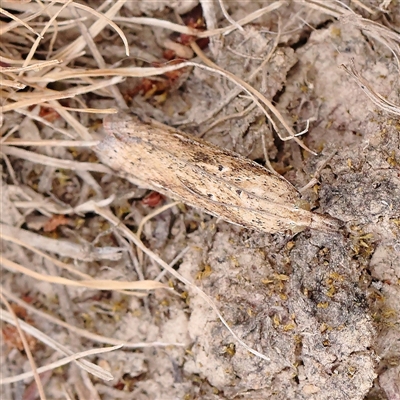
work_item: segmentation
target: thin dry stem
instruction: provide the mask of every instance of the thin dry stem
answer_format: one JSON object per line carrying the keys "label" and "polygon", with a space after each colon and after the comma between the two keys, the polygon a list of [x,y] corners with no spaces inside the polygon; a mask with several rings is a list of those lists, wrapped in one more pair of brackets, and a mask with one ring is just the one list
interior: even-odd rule
{"label": "thin dry stem", "polygon": [[50,157],[30,151],[14,147],[6,146],[2,146],[0,151],[4,154],[13,156],[21,158],[28,161],[57,168],[70,169],[70,170],[91,171],[105,173],[113,173],[111,169],[101,164],[97,164],[89,162],[79,162],[71,160],[66,160],[58,159]]}
{"label": "thin dry stem", "polygon": [[[54,239],[43,236],[27,230],[0,223],[0,235],[11,237],[18,239],[25,243],[28,243],[32,246],[39,249],[60,255],[60,256],[88,262],[92,261],[107,260],[119,260],[121,257],[121,249],[117,247],[104,247],[100,248],[71,242],[67,240]],[[99,205],[105,206],[109,202],[99,202]],[[86,208],[88,204],[84,204]],[[92,206],[93,203],[89,205]]]}
{"label": "thin dry stem", "polygon": [[[62,354],[66,356],[70,356],[75,354],[69,348],[59,343],[49,336],[40,331],[40,330],[20,319],[17,320],[22,330]],[[86,360],[72,360],[83,369],[88,372],[101,379],[108,381],[112,380],[113,376],[107,371],[97,365],[90,362]],[[4,310],[0,314],[0,319],[14,326],[16,325],[16,321],[15,321],[10,313]]]}
{"label": "thin dry stem", "polygon": [[356,69],[353,60],[352,63],[349,67],[343,64],[342,63],[341,68],[347,72],[352,78],[354,78],[358,85],[363,91],[372,101],[376,105],[380,108],[390,113],[400,116],[400,106],[396,105],[385,98],[373,89],[366,79],[362,77],[362,76]]}
{"label": "thin dry stem", "polygon": [[[27,28],[28,30],[34,34],[39,36],[39,34],[28,24],[23,20],[19,18],[15,15],[2,8],[0,8],[0,14],[2,14],[7,17],[13,20],[18,24],[20,24]],[[0,35],[4,34],[5,32],[0,30]]]}
{"label": "thin dry stem", "polygon": [[105,290],[143,290],[166,289],[170,289],[166,286],[158,282],[147,280],[132,282],[124,281],[102,280],[95,279],[78,281],[67,279],[62,277],[46,275],[33,271],[0,255],[0,263],[6,269],[13,273],[18,272],[40,281],[75,287],[82,287],[90,289]]}
{"label": "thin dry stem", "polygon": [[25,335],[22,329],[18,319],[16,315],[11,306],[7,300],[3,295],[0,289],[0,298],[3,303],[12,317],[14,324],[17,329],[19,335],[23,344],[24,350],[28,358],[30,366],[32,371],[31,373],[34,377],[41,400],[46,400],[46,398],[41,380],[31,351]]}
{"label": "thin dry stem", "polygon": [[84,338],[100,343],[109,345],[122,346],[125,348],[138,349],[142,348],[159,347],[176,346],[181,347],[186,345],[185,343],[165,342],[138,342],[134,343],[96,334],[69,324],[53,316],[34,307],[13,294],[4,288],[2,288],[3,294],[9,298],[9,299],[27,309],[27,310],[52,323],[65,328],[69,331]]}
{"label": "thin dry stem", "polygon": [[[282,141],[286,141],[292,139],[304,149],[315,155],[318,154],[311,150],[300,140],[296,136],[298,135],[289,126],[278,110],[276,108],[268,99],[246,82],[228,71],[224,70],[216,65],[211,60],[207,58],[197,44],[194,41],[191,45],[196,54],[201,58],[203,62],[216,72],[224,76],[225,76],[239,86],[250,95],[253,100],[263,112],[267,118],[271,123]],[[279,132],[279,130],[274,121],[261,104],[260,102],[264,103],[268,108],[282,124],[288,133],[290,137],[282,137]]]}
{"label": "thin dry stem", "polygon": [[141,240],[124,225],[120,222],[118,218],[109,211],[96,206],[96,212],[111,223],[118,229],[141,250],[180,281],[198,293],[215,312],[220,320],[239,344],[251,353],[265,360],[269,360],[269,358],[249,346],[237,336],[219,311],[212,299],[208,295],[195,285],[172,268],[166,263],[156,254],[146,247]]}
{"label": "thin dry stem", "polygon": [[62,140],[56,140],[52,139],[48,140],[27,140],[16,138],[8,138],[10,139],[1,142],[2,145],[21,146],[35,146],[43,147],[41,146],[60,147],[92,147],[98,145],[99,141],[84,141]]}
{"label": "thin dry stem", "polygon": [[[80,352],[74,354],[44,366],[37,368],[37,374],[41,374],[48,371],[53,370],[62,366],[70,363],[81,358],[93,355],[97,355],[106,353],[117,350],[123,347],[122,345],[117,345],[99,349],[97,348]],[[33,372],[28,372],[22,374],[16,375],[12,377],[7,378],[3,378],[0,382],[1,385],[9,384],[24,380],[33,376]]]}

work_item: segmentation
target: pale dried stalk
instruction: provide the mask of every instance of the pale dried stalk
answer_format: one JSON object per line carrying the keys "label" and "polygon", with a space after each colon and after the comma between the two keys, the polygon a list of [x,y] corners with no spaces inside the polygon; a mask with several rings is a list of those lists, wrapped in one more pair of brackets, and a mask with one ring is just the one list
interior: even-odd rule
{"label": "pale dried stalk", "polygon": [[[109,24],[114,28],[121,38],[124,44],[126,56],[129,56],[129,45],[125,35],[119,27],[114,23],[112,21],[116,14],[124,4],[127,0],[117,0],[110,8],[105,14],[99,13],[87,6],[77,3],[72,4],[77,8],[79,8],[95,14],[98,17],[89,30],[90,35],[94,38]],[[55,55],[58,58],[66,58],[67,55],[75,54],[83,50],[86,45],[86,43],[83,37],[79,37],[79,38]]]}
{"label": "pale dried stalk", "polygon": [[[26,21],[22,20],[15,15],[2,8],[0,8],[0,14],[2,14],[7,17],[13,20],[17,24],[21,24],[31,32],[36,35],[39,35],[35,30],[26,23]],[[0,31],[0,35],[6,33],[1,30]]]}
{"label": "pale dried stalk", "polygon": [[12,242],[32,251],[35,253],[48,260],[58,267],[65,270],[78,277],[82,279],[90,280],[93,279],[90,275],[83,273],[70,265],[56,259],[44,253],[32,246],[24,242],[23,242],[16,238],[7,235],[0,231],[0,237],[4,240]]}
{"label": "pale dried stalk", "polygon": [[[179,202],[172,202],[156,209],[156,210],[151,213],[147,215],[141,220],[137,230],[136,234],[140,239],[145,224],[151,219],[163,212],[179,204]],[[139,248],[137,251],[139,262],[141,265],[143,262],[143,253]]]}
{"label": "pale dried stalk", "polygon": [[376,13],[377,12],[371,9],[371,8],[367,6],[359,0],[350,0],[354,3],[361,8],[365,10],[371,14],[371,15],[375,15]]}
{"label": "pale dried stalk", "polygon": [[286,3],[284,1],[277,1],[263,8],[257,10],[236,21],[235,25],[230,25],[226,27],[201,31],[189,27],[163,20],[153,18],[139,17],[131,17],[127,18],[121,17],[117,17],[113,18],[114,21],[127,23],[160,27],[166,29],[185,34],[195,36],[199,38],[205,38],[220,35],[227,35],[240,27],[248,24],[259,18],[265,14],[276,10]]}
{"label": "pale dried stalk", "polygon": [[[8,3],[7,8],[20,11],[25,13],[23,19],[24,20],[19,19],[7,24],[2,25],[0,28],[0,36],[10,31],[12,31],[16,28],[21,24],[23,25],[29,21],[33,20],[47,12],[52,5],[51,3],[45,6],[34,3],[29,0],[27,1],[20,1],[12,3],[13,4]],[[27,16],[26,14],[32,11],[32,5],[37,11]],[[33,33],[37,34],[34,30]],[[28,5],[25,3],[31,3]],[[24,60],[19,60],[22,62]]]}
{"label": "pale dried stalk", "polygon": [[6,269],[14,273],[19,272],[30,277],[41,281],[69,286],[100,290],[143,290],[166,289],[170,289],[165,285],[158,282],[147,280],[133,282],[125,281],[101,280],[94,279],[88,280],[76,281],[57,276],[46,275],[33,271],[0,255],[0,264]]}
{"label": "pale dried stalk", "polygon": [[90,171],[106,173],[113,173],[106,165],[97,164],[89,162],[79,162],[71,160],[66,160],[58,159],[47,156],[15,147],[1,145],[1,152],[5,154],[21,158],[28,161],[57,168],[85,171]]}
{"label": "pale dried stalk", "polygon": [[0,84],[1,86],[6,87],[7,87],[20,90],[25,88],[26,86],[26,85],[18,83],[19,82],[13,82],[15,81],[1,79]]}
{"label": "pale dried stalk", "polygon": [[51,128],[53,132],[59,132],[66,136],[70,138],[74,138],[74,133],[71,132],[67,130],[57,127],[56,125],[49,122],[46,119],[39,116],[32,112],[25,109],[18,108],[18,109],[14,110],[20,114],[30,117],[29,118],[41,123],[46,126]]}
{"label": "pale dried stalk", "polygon": [[[32,59],[39,45],[41,40],[43,39],[44,35],[48,29],[53,23],[56,19],[59,13],[60,12],[65,8],[71,4],[73,0],[69,0],[60,8],[59,12],[55,13],[47,22],[43,28],[41,33],[40,33],[35,41],[35,42],[31,47],[29,52],[25,59],[24,64],[23,62],[23,67],[27,67]],[[53,61],[57,61],[59,60],[55,60]]]}
{"label": "pale dried stalk", "polygon": [[244,32],[244,31],[243,27],[232,18],[227,11],[223,2],[223,0],[218,0],[218,2],[225,18],[234,26],[240,31]]}
{"label": "pale dried stalk", "polygon": [[[12,242],[32,251],[42,257],[48,260],[56,266],[60,268],[68,271],[75,276],[85,280],[95,280],[92,276],[83,273],[71,265],[58,260],[30,245],[32,241],[29,242],[30,244],[16,238],[16,236],[24,236],[23,232],[25,230],[18,230],[17,228],[4,225],[0,225],[0,237],[5,240]],[[108,260],[119,260],[123,254],[120,248],[100,247],[102,248],[92,247],[95,252],[98,248],[100,256]],[[64,247],[63,245],[66,241],[50,239],[36,234],[37,239],[40,243],[38,247],[49,240],[53,240],[58,246]],[[142,293],[134,292],[118,289],[113,289],[116,291],[131,296],[133,295],[141,298]],[[71,252],[65,252],[66,256],[76,259],[76,255]],[[4,233],[4,230],[10,231],[18,234],[16,235],[10,236]],[[99,206],[106,206],[105,201],[101,201],[96,204]],[[52,252],[57,253],[55,246],[50,248]],[[86,251],[86,253],[93,257],[93,251]],[[28,235],[35,235],[29,231],[25,231]],[[74,247],[75,243],[68,243]],[[87,202],[92,204],[94,202]],[[91,206],[90,210],[92,210]]]}

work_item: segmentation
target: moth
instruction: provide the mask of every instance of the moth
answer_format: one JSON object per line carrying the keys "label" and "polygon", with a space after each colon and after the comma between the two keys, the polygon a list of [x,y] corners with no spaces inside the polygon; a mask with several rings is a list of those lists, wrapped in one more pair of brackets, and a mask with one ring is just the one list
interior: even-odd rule
{"label": "moth", "polygon": [[130,177],[133,182],[142,187],[155,190],[166,196],[170,197],[211,214],[231,223],[269,233],[289,231],[295,234],[307,228],[328,232],[338,231],[339,221],[333,218],[311,212],[301,208],[301,196],[297,189],[284,178],[274,174],[262,166],[238,154],[231,152],[153,120],[145,121],[136,116],[125,113],[119,113],[105,117],[103,124],[108,135],[95,147],[98,158],[116,171],[122,171]]}

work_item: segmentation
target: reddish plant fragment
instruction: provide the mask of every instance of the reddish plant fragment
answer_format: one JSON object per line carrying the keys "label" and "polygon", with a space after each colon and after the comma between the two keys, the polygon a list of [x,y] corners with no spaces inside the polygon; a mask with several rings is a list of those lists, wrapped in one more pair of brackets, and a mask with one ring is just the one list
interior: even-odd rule
{"label": "reddish plant fragment", "polygon": [[49,122],[53,122],[60,118],[60,116],[56,110],[52,108],[42,106],[40,107],[39,116]]}
{"label": "reddish plant fragment", "polygon": [[[19,351],[23,351],[24,347],[20,336],[16,327],[6,323],[2,329],[2,333],[4,341],[7,346],[12,349],[18,349]],[[26,309],[16,304],[10,304],[13,310],[17,317],[32,325],[33,321],[28,317]],[[32,336],[26,333],[25,332],[25,336],[30,350],[33,351],[37,344],[37,340]]]}
{"label": "reddish plant fragment", "polygon": [[169,61],[174,59],[176,54],[175,51],[174,51],[170,49],[166,49],[165,51],[164,49],[163,56],[164,58]]}
{"label": "reddish plant fragment", "polygon": [[144,198],[143,197],[142,204],[143,204],[153,208],[157,206],[164,200],[164,196],[157,192],[153,191],[151,193]]}
{"label": "reddish plant fragment", "polygon": [[[183,15],[182,14],[182,19],[185,25],[191,28],[198,30],[204,30],[207,28],[202,9],[200,4],[194,8],[189,12]],[[207,46],[209,42],[209,38],[202,38],[198,39],[194,36],[186,34],[181,34],[177,37],[174,38],[173,33],[170,38],[178,43],[185,45],[190,45],[191,42],[195,41],[200,48],[203,49]]]}
{"label": "reddish plant fragment", "polygon": [[[177,83],[182,75],[186,69],[185,68],[174,71],[167,72],[163,75],[164,79],[160,78],[156,79],[142,78],[139,84],[128,94],[130,97],[134,97],[135,95],[140,94],[146,99],[150,98],[157,95],[160,95],[176,87]],[[175,65],[185,61],[181,59],[177,59],[167,62],[169,63],[161,62],[153,62],[151,65],[156,68],[160,68],[166,65]]]}
{"label": "reddish plant fragment", "polygon": [[63,215],[53,215],[46,223],[43,228],[44,232],[52,232],[56,230],[58,226],[64,225],[68,224],[70,220],[66,217]]}
{"label": "reddish plant fragment", "polygon": [[[128,101],[136,95],[141,94],[146,99],[156,96],[159,96],[159,102],[165,101],[166,97],[166,93],[179,87],[182,81],[180,78],[185,75],[187,69],[179,69],[179,70],[167,72],[163,75],[167,78],[163,80],[159,78],[158,79],[142,78],[139,84],[131,91],[127,95],[127,99]],[[207,29],[200,4],[189,12],[183,15],[182,19],[186,26],[199,30]],[[194,36],[186,34],[181,34],[173,33],[168,37],[173,41],[188,47],[194,40],[201,49],[206,48],[209,42],[209,38],[202,38],[198,39]],[[169,48],[163,51],[163,57],[168,60],[168,64],[164,62],[153,62],[151,66],[158,68],[166,65],[174,65],[183,62],[184,60],[180,58],[175,58],[176,56],[175,52]]]}

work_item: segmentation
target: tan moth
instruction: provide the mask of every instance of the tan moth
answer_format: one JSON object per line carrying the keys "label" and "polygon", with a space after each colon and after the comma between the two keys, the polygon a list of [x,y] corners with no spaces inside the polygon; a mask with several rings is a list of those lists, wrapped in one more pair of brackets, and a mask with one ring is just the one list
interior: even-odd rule
{"label": "tan moth", "polygon": [[134,182],[143,187],[155,190],[163,194],[223,219],[234,224],[270,233],[281,232],[289,230],[294,233],[309,228],[328,232],[338,230],[339,222],[333,218],[313,213],[298,207],[301,196],[295,187],[282,177],[275,175],[260,165],[233,152],[228,151],[155,121],[144,122],[135,116],[124,113],[119,113],[105,117],[104,126],[108,134],[95,149],[101,161],[117,171],[122,171],[132,177]]}

